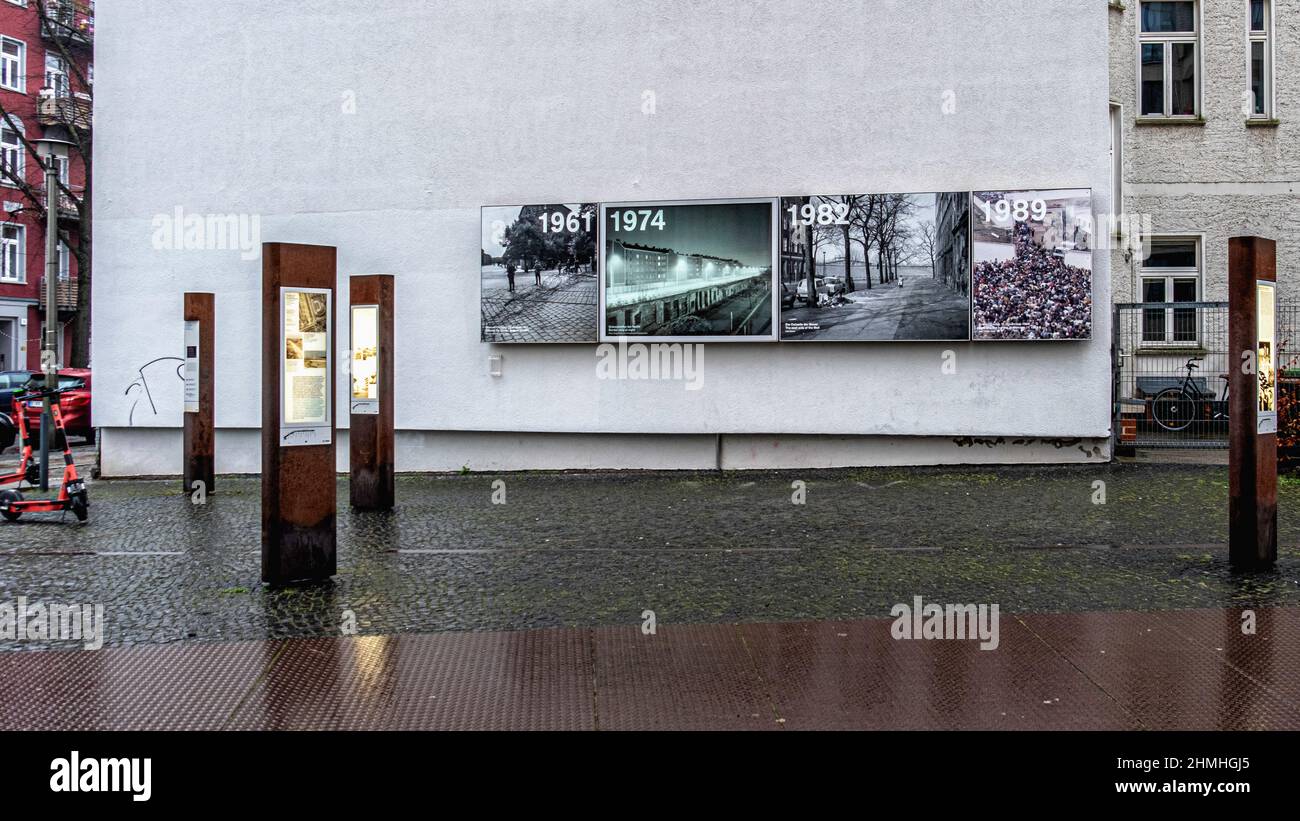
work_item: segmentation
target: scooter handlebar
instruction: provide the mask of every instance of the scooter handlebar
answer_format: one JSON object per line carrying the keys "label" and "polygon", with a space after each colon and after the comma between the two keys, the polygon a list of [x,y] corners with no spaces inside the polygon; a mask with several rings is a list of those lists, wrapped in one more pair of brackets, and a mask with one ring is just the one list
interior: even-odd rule
{"label": "scooter handlebar", "polygon": [[48,396],[54,397],[72,388],[66,387],[50,388],[36,390],[20,395],[14,395],[13,400],[18,402],[36,399],[42,399]]}

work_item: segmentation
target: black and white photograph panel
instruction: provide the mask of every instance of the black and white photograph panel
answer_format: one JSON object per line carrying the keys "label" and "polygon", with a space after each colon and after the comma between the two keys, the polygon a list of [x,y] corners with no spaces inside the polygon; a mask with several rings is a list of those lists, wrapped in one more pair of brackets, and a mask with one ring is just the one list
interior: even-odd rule
{"label": "black and white photograph panel", "polygon": [[602,338],[651,337],[664,341],[775,341],[776,335],[773,277],[776,255],[775,226],[776,199],[759,199],[607,204],[602,206],[602,312],[605,320]]}
{"label": "black and white photograph panel", "polygon": [[597,223],[596,203],[562,204],[482,207],[481,212],[481,341],[493,343],[572,343],[595,342],[597,338]]}
{"label": "black and white photograph panel", "polygon": [[1011,191],[979,191],[972,194],[973,250],[972,292],[973,340],[1088,340],[1091,336],[1092,314],[1092,258],[1094,222],[1089,188]]}
{"label": "black and white photograph panel", "polygon": [[780,293],[782,341],[963,341],[969,339],[969,192],[940,193],[827,195],[781,198],[781,233]]}

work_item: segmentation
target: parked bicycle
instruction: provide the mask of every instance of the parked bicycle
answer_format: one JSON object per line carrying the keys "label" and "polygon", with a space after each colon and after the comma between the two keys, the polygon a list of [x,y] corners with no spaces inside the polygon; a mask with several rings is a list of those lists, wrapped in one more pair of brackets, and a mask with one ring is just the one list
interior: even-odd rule
{"label": "parked bicycle", "polygon": [[[1164,429],[1174,432],[1185,430],[1199,417],[1199,409],[1203,400],[1214,400],[1214,394],[1201,389],[1193,377],[1194,371],[1198,370],[1197,359],[1188,359],[1186,365],[1187,373],[1181,385],[1164,389],[1156,394],[1151,403],[1151,413],[1156,422]],[[1227,420],[1228,390],[1225,383],[1223,400],[1213,403],[1214,407],[1209,421],[1222,422]],[[1219,377],[1226,382],[1226,374]]]}

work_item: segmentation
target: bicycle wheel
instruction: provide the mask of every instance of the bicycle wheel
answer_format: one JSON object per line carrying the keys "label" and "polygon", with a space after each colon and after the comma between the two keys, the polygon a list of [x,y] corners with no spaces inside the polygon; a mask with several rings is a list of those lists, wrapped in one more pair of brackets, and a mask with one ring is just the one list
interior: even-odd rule
{"label": "bicycle wheel", "polygon": [[1186,429],[1195,418],[1196,401],[1180,388],[1167,388],[1156,395],[1152,401],[1151,408],[1152,416],[1161,427],[1170,431],[1180,431]]}

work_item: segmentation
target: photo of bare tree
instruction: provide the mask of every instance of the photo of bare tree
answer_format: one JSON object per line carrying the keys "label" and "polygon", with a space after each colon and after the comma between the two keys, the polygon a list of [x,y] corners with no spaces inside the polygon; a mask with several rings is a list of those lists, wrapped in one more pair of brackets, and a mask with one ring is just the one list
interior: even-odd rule
{"label": "photo of bare tree", "polygon": [[945,193],[824,195],[781,199],[781,339],[796,341],[948,341],[969,339],[969,193]]}

